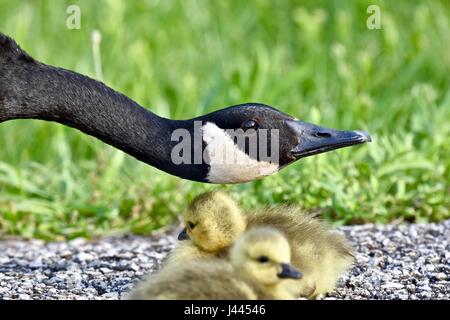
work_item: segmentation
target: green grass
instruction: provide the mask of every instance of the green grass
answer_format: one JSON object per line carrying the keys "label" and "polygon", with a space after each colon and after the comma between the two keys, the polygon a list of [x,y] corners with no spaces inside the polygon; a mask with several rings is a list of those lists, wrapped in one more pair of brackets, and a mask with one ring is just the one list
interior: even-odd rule
{"label": "green grass", "polygon": [[[7,122],[0,125],[0,237],[15,235],[48,239],[87,237],[120,232],[148,233],[173,221],[194,196],[203,191],[217,188],[229,190],[248,208],[283,202],[295,203],[307,209],[319,208],[325,217],[339,224],[398,221],[437,221],[449,218],[450,178],[450,3],[446,1],[244,1],[26,1],[0,0],[0,30],[12,36],[36,59],[95,77],[90,38],[91,31],[98,29],[102,35],[101,51],[104,81],[160,115],[172,118],[190,118],[233,104],[251,101],[267,103],[310,122],[343,129],[363,129],[371,132],[374,142],[363,146],[344,149],[302,160],[274,176],[250,183],[230,186],[215,186],[181,180],[154,169],[86,135],[58,124],[27,120]],[[370,30],[366,28],[367,6],[378,3],[382,13],[382,30]],[[67,6],[74,3],[81,7],[81,30],[69,30],[65,27]]]}

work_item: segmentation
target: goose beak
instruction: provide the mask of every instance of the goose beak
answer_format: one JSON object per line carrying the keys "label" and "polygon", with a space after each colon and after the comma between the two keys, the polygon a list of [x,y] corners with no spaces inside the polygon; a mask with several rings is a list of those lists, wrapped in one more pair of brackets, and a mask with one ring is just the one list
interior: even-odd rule
{"label": "goose beak", "polygon": [[179,241],[190,240],[189,236],[187,232],[187,229],[185,228],[179,233],[178,238]]}
{"label": "goose beak", "polygon": [[278,278],[285,279],[300,279],[302,276],[301,272],[295,268],[295,267],[290,264],[282,263],[281,266],[282,269],[280,273],[277,274]]}
{"label": "goose beak", "polygon": [[291,151],[292,155],[297,159],[306,157],[345,147],[360,144],[371,141],[371,137],[367,132],[358,130],[356,131],[343,131],[326,128],[298,120],[287,120],[287,125],[295,132],[300,142]]}

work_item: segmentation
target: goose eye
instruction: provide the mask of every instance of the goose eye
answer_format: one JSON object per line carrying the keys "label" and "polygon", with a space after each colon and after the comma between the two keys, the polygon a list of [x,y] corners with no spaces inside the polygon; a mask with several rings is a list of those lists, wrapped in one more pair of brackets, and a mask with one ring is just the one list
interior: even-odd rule
{"label": "goose eye", "polygon": [[191,229],[191,230],[195,228],[195,224],[194,223],[189,221],[188,224],[189,229]]}
{"label": "goose eye", "polygon": [[250,129],[254,129],[254,130],[258,129],[259,125],[257,121],[253,120],[248,120],[244,122],[243,122],[241,126],[244,131],[246,131]]}
{"label": "goose eye", "polygon": [[258,261],[261,263],[267,263],[269,260],[270,259],[266,256],[260,256],[259,258],[258,256]]}

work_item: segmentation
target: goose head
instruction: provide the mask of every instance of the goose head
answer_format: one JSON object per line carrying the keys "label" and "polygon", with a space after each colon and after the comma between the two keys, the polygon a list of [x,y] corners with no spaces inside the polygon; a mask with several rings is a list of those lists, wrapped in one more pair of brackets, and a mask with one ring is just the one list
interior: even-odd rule
{"label": "goose head", "polygon": [[218,253],[230,247],[234,240],[245,230],[246,226],[245,219],[241,211],[236,202],[227,195],[221,192],[206,192],[194,199],[183,214],[183,218],[185,227],[178,237],[179,240],[186,240],[190,239],[197,247],[204,251],[212,253]]}
{"label": "goose head", "polygon": [[272,228],[263,227],[251,229],[240,236],[235,242],[230,250],[230,260],[234,266],[244,273],[252,277],[265,286],[275,286],[282,283],[284,279],[300,279],[302,276],[301,272],[294,267],[290,262],[291,258],[291,252],[289,244],[285,237],[278,231]]}
{"label": "goose head", "polygon": [[195,119],[201,121],[202,142],[204,159],[208,166],[206,181],[213,183],[240,183],[255,180],[274,173],[299,159],[341,148],[371,141],[370,135],[363,131],[343,131],[326,128],[299,120],[270,106],[256,103],[248,103],[223,109]]}
{"label": "goose head", "polygon": [[362,131],[342,131],[325,128],[301,121],[270,106],[257,103],[240,104],[192,119],[184,120],[167,119],[156,115],[124,95],[117,92],[102,83],[80,74],[41,63],[22,50],[12,38],[0,33],[0,122],[16,119],[37,119],[61,123],[93,136],[160,170],[184,179],[210,183],[243,183],[270,175],[301,158],[370,141],[370,136]]}

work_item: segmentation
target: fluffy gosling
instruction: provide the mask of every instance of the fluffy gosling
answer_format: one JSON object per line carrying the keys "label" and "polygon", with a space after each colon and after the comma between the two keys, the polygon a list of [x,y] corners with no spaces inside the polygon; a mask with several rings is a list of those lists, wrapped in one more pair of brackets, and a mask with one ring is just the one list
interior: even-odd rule
{"label": "fluffy gosling", "polygon": [[144,300],[163,299],[190,300],[217,299],[226,300],[291,299],[295,296],[281,284],[288,279],[297,279],[301,278],[301,273],[290,264],[290,247],[284,236],[278,231],[272,228],[263,228],[255,228],[242,234],[230,248],[230,260],[211,257],[206,259],[190,259],[179,265],[169,265],[161,270],[158,274],[152,276],[147,280],[140,283],[129,295],[130,299]]}
{"label": "fluffy gosling", "polygon": [[290,244],[292,252],[292,264],[303,272],[302,280],[289,284],[296,295],[311,298],[334,290],[337,280],[341,274],[351,267],[354,260],[351,247],[344,236],[334,232],[327,224],[311,215],[306,214],[297,208],[286,206],[260,209],[251,213],[246,217],[235,202],[226,194],[219,192],[207,192],[196,198],[189,206],[183,216],[186,228],[180,235],[179,239],[190,239],[177,248],[169,258],[169,262],[177,262],[178,257],[187,257],[223,256],[227,249],[232,243],[246,228],[250,229],[257,226],[271,226],[281,231],[286,237]]}

